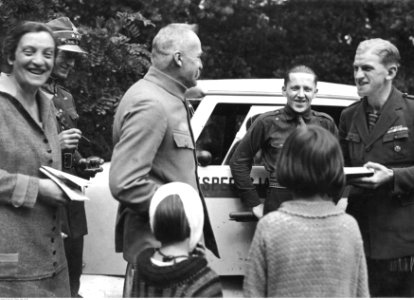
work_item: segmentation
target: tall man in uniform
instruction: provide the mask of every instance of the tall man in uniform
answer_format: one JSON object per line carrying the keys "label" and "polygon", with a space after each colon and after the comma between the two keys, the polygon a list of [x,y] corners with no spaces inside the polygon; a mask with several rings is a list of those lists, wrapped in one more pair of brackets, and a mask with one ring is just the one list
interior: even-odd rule
{"label": "tall man in uniform", "polygon": [[365,166],[376,171],[372,177],[365,177],[353,181],[353,187],[349,194],[347,211],[357,219],[362,233],[367,259],[371,295],[377,297],[414,297],[414,276],[413,272],[414,256],[414,99],[393,87],[393,81],[398,72],[400,56],[398,49],[388,41],[380,39],[372,39],[361,42],[357,49],[353,65],[355,81],[358,93],[362,100],[343,110],[338,128],[346,166]]}
{"label": "tall man in uniform", "polygon": [[[134,263],[138,254],[147,247],[159,247],[159,243],[154,238],[149,228],[148,210],[150,201],[155,191],[160,185],[175,181],[186,182],[200,192],[198,180],[195,144],[190,123],[190,112],[184,96],[185,91],[195,85],[202,69],[201,55],[202,55],[201,43],[192,26],[185,24],[170,24],[160,30],[153,40],[151,58],[152,64],[144,78],[131,86],[121,100],[114,119],[113,132],[114,147],[109,177],[109,183],[112,194],[119,204],[116,228],[116,251],[123,252],[123,257],[128,263],[124,288],[124,297],[134,296],[133,280],[135,269]],[[204,201],[201,196],[205,213],[204,236],[206,246],[218,256],[217,248]],[[175,253],[164,253],[169,256]]]}
{"label": "tall man in uniform", "polygon": [[[61,17],[46,23],[52,30],[57,41],[58,50],[53,71],[49,80],[43,88],[46,93],[53,100],[56,110],[56,115],[60,132],[59,137],[62,153],[63,171],[88,179],[103,169],[99,166],[104,162],[99,158],[95,157],[83,158],[77,149],[80,138],[82,133],[77,127],[78,116],[74,100],[71,94],[62,85],[63,81],[67,78],[75,63],[75,56],[87,53],[79,47],[80,41],[80,35],[75,27],[67,17]],[[71,293],[72,297],[78,297],[83,261],[82,262],[84,237],[87,233],[87,226],[85,210],[83,202],[73,201],[62,211],[64,221],[62,232],[67,236],[64,240],[65,249],[68,265]]]}
{"label": "tall man in uniform", "polygon": [[[233,177],[241,199],[247,206],[252,208],[253,213],[259,218],[270,211],[276,210],[283,201],[290,200],[292,196],[287,190],[279,185],[275,173],[275,167],[280,154],[281,149],[287,137],[299,126],[306,126],[306,124],[314,124],[319,125],[330,131],[336,136],[338,135],[337,128],[332,118],[327,114],[315,111],[311,109],[311,103],[317,92],[317,76],[312,69],[304,65],[300,65],[292,68],[286,73],[282,90],[283,94],[287,99],[287,103],[283,108],[273,111],[265,113],[258,117],[247,132],[235,151],[230,162],[230,166]],[[260,201],[258,192],[252,182],[250,177],[254,156],[260,149],[262,152],[261,156],[264,165],[269,175],[269,186],[264,204]]]}

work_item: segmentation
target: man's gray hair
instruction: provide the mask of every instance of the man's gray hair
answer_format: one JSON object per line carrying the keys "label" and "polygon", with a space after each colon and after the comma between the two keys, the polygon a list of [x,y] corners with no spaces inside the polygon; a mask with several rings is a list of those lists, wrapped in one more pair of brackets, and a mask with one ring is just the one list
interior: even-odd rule
{"label": "man's gray hair", "polygon": [[188,41],[190,34],[197,34],[197,25],[192,24],[176,23],[172,23],[162,28],[157,34],[153,40],[152,45],[152,63],[157,66],[158,65],[164,65],[169,56],[178,50],[182,51]]}

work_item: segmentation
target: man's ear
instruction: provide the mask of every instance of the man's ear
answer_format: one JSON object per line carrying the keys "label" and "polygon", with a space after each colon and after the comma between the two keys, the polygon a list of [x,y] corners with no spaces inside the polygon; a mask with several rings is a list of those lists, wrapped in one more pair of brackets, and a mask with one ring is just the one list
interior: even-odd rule
{"label": "man's ear", "polygon": [[174,53],[173,58],[174,61],[177,66],[181,67],[182,65],[182,58],[181,53],[177,51],[177,52]]}
{"label": "man's ear", "polygon": [[388,68],[388,73],[386,77],[387,80],[392,80],[396,77],[398,70],[398,69],[397,65],[393,64],[391,64]]}
{"label": "man's ear", "polygon": [[284,86],[282,86],[282,95],[285,96],[286,96],[286,87]]}

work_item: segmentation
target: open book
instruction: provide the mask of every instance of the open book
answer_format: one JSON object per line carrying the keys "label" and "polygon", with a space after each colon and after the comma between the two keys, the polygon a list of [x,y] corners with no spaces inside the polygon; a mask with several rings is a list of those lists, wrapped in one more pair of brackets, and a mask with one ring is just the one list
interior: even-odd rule
{"label": "open book", "polygon": [[81,201],[90,200],[85,195],[85,188],[89,185],[89,181],[74,175],[67,173],[61,171],[47,166],[41,166],[39,170],[44,174],[50,179],[54,181],[62,190],[68,197],[70,199],[74,201]]}
{"label": "open book", "polygon": [[345,167],[344,170],[345,175],[347,180],[355,178],[371,176],[374,174],[374,171],[365,167]]}

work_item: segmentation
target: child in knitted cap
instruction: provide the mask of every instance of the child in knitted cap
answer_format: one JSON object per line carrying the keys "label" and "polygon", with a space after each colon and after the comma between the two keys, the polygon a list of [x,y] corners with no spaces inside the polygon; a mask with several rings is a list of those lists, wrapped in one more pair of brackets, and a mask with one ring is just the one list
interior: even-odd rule
{"label": "child in knitted cap", "polygon": [[161,242],[161,247],[156,249],[150,248],[145,250],[138,256],[136,272],[133,285],[132,297],[222,297],[222,292],[220,280],[217,274],[207,265],[207,261],[204,256],[196,251],[196,247],[202,237],[204,217],[201,199],[197,192],[189,184],[178,182],[173,182],[161,186],[155,193],[150,204],[149,213],[151,229],[156,239]]}
{"label": "child in knitted cap", "polygon": [[337,138],[321,127],[316,125],[296,129],[287,139],[282,149],[277,168],[278,182],[292,192],[294,200],[283,202],[279,209],[264,216],[258,223],[248,257],[243,287],[245,297],[347,297],[369,297],[366,263],[362,239],[357,223],[353,217],[345,213],[344,208],[336,205],[341,196],[345,183],[344,166],[342,154]]}

